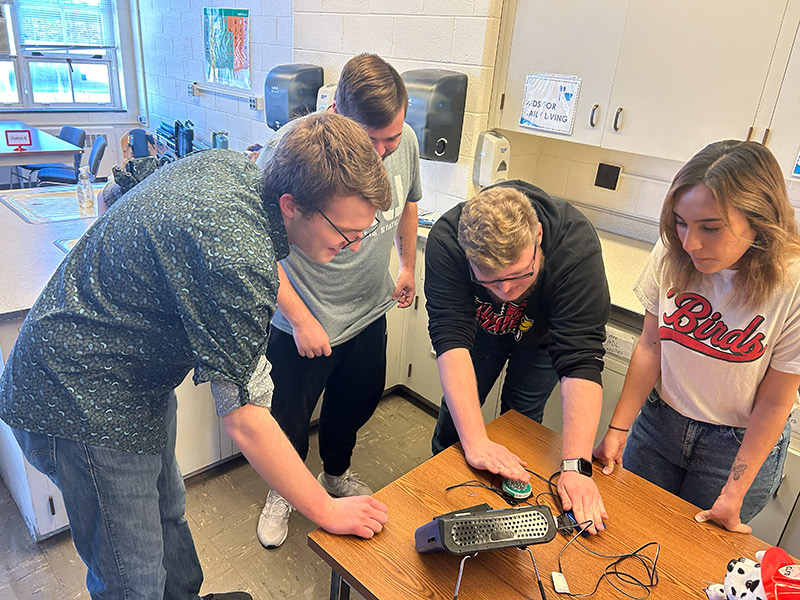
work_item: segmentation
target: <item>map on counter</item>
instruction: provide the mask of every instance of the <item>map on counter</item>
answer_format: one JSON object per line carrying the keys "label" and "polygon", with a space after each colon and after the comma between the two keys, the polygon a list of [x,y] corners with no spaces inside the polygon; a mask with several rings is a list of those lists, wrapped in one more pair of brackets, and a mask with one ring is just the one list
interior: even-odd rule
{"label": "map on counter", "polygon": [[205,70],[207,82],[247,89],[251,89],[249,54],[249,9],[211,8],[204,8],[204,26]]}
{"label": "map on counter", "polygon": [[[28,190],[16,190],[10,191],[0,196],[1,201],[25,221],[36,224],[97,217],[97,201],[90,211],[83,211],[78,207],[75,188],[71,186],[55,186],[51,188],[35,188]],[[101,190],[104,184],[94,184],[95,196]]]}

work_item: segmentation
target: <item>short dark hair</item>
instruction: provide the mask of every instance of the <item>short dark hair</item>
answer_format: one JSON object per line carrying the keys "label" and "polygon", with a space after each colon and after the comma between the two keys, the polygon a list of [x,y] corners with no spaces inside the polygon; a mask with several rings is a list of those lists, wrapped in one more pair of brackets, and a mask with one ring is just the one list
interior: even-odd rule
{"label": "short dark hair", "polygon": [[405,114],[408,104],[408,97],[405,85],[399,73],[390,65],[377,55],[364,53],[351,58],[344,66],[335,93],[336,112],[352,119],[364,127],[375,129],[388,127],[401,109]]}
{"label": "short dark hair", "polygon": [[287,130],[264,168],[263,184],[265,201],[276,204],[283,194],[291,194],[300,212],[306,214],[326,208],[334,196],[357,196],[381,210],[387,210],[391,204],[391,188],[381,157],[376,153],[364,129],[350,119],[331,113],[315,113],[287,124]]}

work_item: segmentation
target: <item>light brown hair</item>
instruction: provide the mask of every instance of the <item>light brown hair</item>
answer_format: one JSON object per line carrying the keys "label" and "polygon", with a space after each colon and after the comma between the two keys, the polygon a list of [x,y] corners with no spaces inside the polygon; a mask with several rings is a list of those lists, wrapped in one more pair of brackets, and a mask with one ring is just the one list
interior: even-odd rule
{"label": "light brown hair", "polygon": [[510,187],[499,186],[483,190],[465,203],[458,225],[458,242],[469,260],[481,271],[497,271],[516,263],[524,250],[537,242],[539,221],[538,216],[528,197],[517,189]]}
{"label": "light brown hair", "polygon": [[365,131],[350,119],[331,113],[317,113],[294,121],[287,125],[288,129],[264,168],[264,198],[275,205],[283,194],[291,194],[299,210],[305,214],[325,209],[334,196],[358,196],[380,210],[388,210],[392,201],[390,184],[381,159],[374,149]]}
{"label": "light brown hair", "polygon": [[372,129],[381,129],[389,126],[400,110],[407,112],[408,98],[406,88],[400,75],[394,68],[377,55],[364,53],[350,59],[342,70],[335,93],[336,112],[354,120],[364,127]]}
{"label": "light brown hair", "polygon": [[661,237],[667,249],[664,272],[668,283],[679,291],[687,291],[699,276],[690,257],[683,247],[676,228],[675,205],[683,194],[696,185],[703,184],[710,189],[724,224],[730,228],[730,210],[735,209],[742,213],[756,234],[752,243],[741,259],[741,265],[734,277],[740,300],[753,305],[765,299],[785,281],[787,259],[800,255],[800,240],[792,206],[789,202],[784,177],[776,160],[770,151],[760,143],[725,140],[710,144],[695,155],[677,173],[667,194],[661,211],[660,224]]}

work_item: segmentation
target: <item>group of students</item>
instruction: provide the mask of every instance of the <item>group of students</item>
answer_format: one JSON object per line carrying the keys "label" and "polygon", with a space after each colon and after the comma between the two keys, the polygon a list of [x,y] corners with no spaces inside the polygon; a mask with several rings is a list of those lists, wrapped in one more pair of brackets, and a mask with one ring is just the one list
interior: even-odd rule
{"label": "group of students", "polygon": [[[345,64],[331,109],[292,121],[264,146],[256,164],[234,151],[212,150],[192,154],[155,172],[131,189],[91,228],[64,260],[27,316],[0,380],[0,416],[12,429],[27,458],[62,490],[76,548],[87,567],[87,586],[93,598],[197,598],[204,578],[184,514],[185,490],[175,457],[176,385],[194,368],[194,383],[208,382],[226,430],[270,488],[256,532],[263,546],[275,548],[285,540],[293,507],[330,532],[372,537],[387,523],[387,509],[350,468],[357,432],[371,416],[384,389],[387,310],[411,305],[415,293],[416,203],[422,197],[417,140],[404,121],[408,100],[401,76],[382,58],[364,53]],[[779,483],[790,435],[788,421],[800,383],[800,237],[779,166],[767,149],[754,142],[722,141],[704,148],[679,171],[666,197],[660,221],[661,237],[635,287],[646,317],[610,427],[598,448],[592,448],[602,405],[603,340],[610,302],[599,241],[589,221],[574,207],[521,180],[489,187],[444,214],[431,229],[426,246],[425,282],[430,335],[437,357],[444,397],[431,444],[434,453],[460,440],[468,464],[512,479],[529,480],[524,461],[487,437],[479,408],[505,365],[501,410],[515,409],[538,421],[557,380],[561,382],[564,427],[559,492],[563,506],[597,533],[609,517],[592,474],[593,454],[608,475],[619,464],[702,508],[696,517],[742,533]],[[319,432],[323,472],[315,478],[302,464],[308,452],[308,421],[321,393],[323,398]],[[396,280],[387,271],[393,244],[401,262]],[[249,599],[243,591],[203,597]]]}

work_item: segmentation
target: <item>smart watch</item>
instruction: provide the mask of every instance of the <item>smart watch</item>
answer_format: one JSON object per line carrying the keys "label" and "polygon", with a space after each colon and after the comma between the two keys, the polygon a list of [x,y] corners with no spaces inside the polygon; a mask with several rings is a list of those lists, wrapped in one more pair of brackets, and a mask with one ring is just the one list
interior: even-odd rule
{"label": "smart watch", "polygon": [[562,472],[567,471],[575,471],[588,477],[592,477],[593,470],[591,462],[583,458],[577,458],[573,459],[566,459],[562,461],[561,470]]}

